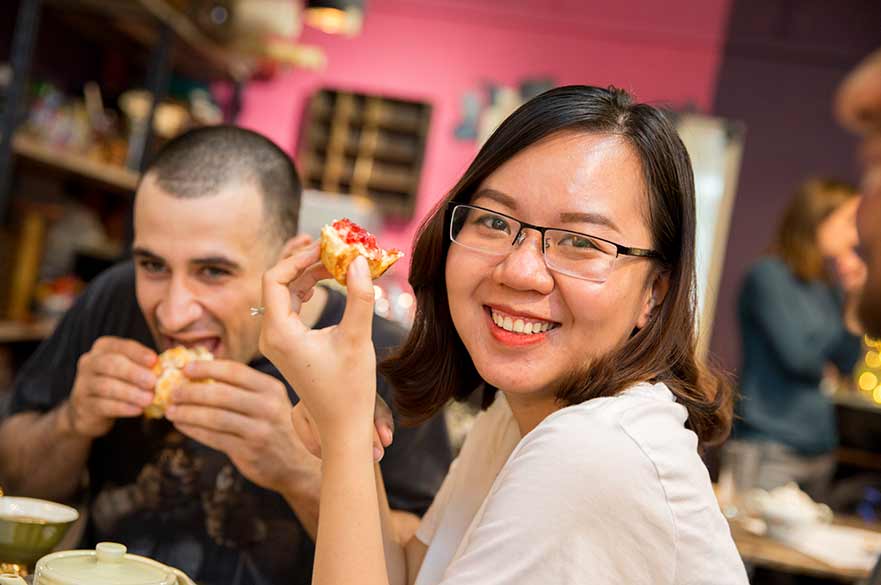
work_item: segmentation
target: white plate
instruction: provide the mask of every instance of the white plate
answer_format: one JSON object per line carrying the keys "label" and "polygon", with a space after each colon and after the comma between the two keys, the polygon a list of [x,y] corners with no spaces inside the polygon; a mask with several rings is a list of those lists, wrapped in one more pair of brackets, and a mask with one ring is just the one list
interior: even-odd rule
{"label": "white plate", "polygon": [[0,520],[13,516],[22,516],[36,518],[48,523],[69,523],[77,520],[79,516],[78,510],[68,506],[48,501],[31,498],[20,497],[0,496]]}

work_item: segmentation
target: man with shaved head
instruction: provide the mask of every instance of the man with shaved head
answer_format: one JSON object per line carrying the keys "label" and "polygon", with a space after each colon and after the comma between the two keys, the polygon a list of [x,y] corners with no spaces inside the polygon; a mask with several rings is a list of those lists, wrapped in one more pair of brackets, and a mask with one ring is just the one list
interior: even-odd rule
{"label": "man with shaved head", "polygon": [[[84,547],[105,539],[124,543],[130,550],[179,568],[203,585],[263,585],[309,583],[312,568],[321,465],[297,440],[289,416],[296,394],[257,349],[261,318],[250,315],[249,308],[261,302],[261,275],[281,257],[309,244],[309,237],[297,234],[301,187],[292,159],[267,138],[243,128],[223,126],[193,130],[167,143],[147,169],[135,193],[133,258],[99,275],[21,371],[14,385],[10,415],[0,423],[0,484],[10,494],[68,500],[86,484],[89,512]],[[446,472],[450,456],[443,420],[436,419],[423,427],[399,430],[380,464],[396,519],[411,526],[426,509]],[[215,360],[190,364],[188,376],[209,381],[175,388],[163,420],[147,420],[141,415],[152,400],[157,353],[177,346],[200,347],[213,352]],[[340,321],[345,302],[341,294],[320,286],[301,310],[302,321],[321,329]],[[378,353],[398,345],[404,336],[400,327],[377,317],[372,326]],[[380,378],[377,388],[389,398],[389,386]]]}

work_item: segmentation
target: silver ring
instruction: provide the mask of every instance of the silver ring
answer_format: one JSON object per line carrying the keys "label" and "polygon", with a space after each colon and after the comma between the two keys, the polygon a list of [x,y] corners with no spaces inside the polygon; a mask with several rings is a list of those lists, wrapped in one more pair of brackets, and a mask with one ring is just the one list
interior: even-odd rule
{"label": "silver ring", "polygon": [[259,316],[264,314],[266,309],[262,306],[257,306],[255,307],[250,307],[250,315],[253,317]]}

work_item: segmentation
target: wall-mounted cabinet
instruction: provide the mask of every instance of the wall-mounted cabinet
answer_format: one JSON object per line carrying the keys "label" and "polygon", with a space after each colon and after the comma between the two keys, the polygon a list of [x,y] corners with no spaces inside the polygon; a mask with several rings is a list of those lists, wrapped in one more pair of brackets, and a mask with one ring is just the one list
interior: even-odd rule
{"label": "wall-mounted cabinet", "polygon": [[412,215],[418,189],[430,116],[430,106],[425,103],[340,91],[322,90],[315,94],[309,104],[302,133],[299,160],[306,187],[328,192],[367,197],[375,203],[384,214],[408,218]]}

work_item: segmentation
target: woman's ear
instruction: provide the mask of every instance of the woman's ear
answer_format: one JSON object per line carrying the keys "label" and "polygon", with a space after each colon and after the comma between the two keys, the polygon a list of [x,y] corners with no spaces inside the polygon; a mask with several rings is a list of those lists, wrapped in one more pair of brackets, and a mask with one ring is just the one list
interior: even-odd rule
{"label": "woman's ear", "polygon": [[636,325],[639,330],[646,326],[663,302],[669,289],[670,281],[670,275],[668,271],[659,271],[654,275],[652,283],[648,290],[638,319]]}

